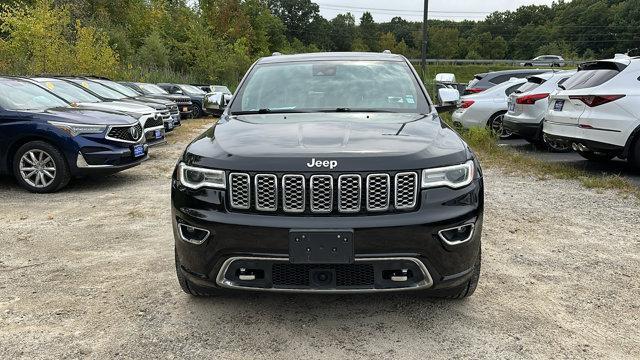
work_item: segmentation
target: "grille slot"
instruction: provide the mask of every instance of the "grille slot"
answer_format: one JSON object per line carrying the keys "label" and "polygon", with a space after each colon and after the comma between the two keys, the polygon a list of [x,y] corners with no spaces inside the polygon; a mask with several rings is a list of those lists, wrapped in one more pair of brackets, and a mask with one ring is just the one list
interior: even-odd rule
{"label": "grille slot", "polygon": [[[374,285],[374,272],[373,265],[369,264],[335,264],[331,265],[322,265],[321,269],[335,270],[336,278],[336,285],[339,287],[370,287]],[[310,271],[317,268],[317,265],[303,264],[278,263],[272,265],[272,281],[274,286],[310,286]]]}
{"label": "grille slot", "polygon": [[390,186],[390,178],[388,174],[371,174],[367,176],[367,211],[384,211],[389,208]]}
{"label": "grille slot", "polygon": [[287,212],[300,213],[305,211],[305,202],[306,192],[305,185],[306,181],[304,176],[300,175],[284,175],[282,178],[282,202],[284,211]]}
{"label": "grille slot", "polygon": [[229,203],[231,208],[241,210],[252,210],[262,212],[280,212],[294,214],[357,214],[367,212],[388,212],[413,210],[417,207],[420,181],[418,173],[412,172],[361,174],[321,174],[317,175],[289,174],[261,174],[233,173],[229,174]]}
{"label": "grille slot", "polygon": [[406,172],[404,173],[399,173],[395,175],[395,208],[401,210],[414,208],[416,204],[417,198],[418,184],[417,173],[411,172]]}
{"label": "grille slot", "polygon": [[[141,123],[132,126],[118,127],[112,127],[108,133],[107,136],[113,139],[121,140],[129,142],[134,142],[139,141],[143,134]],[[135,133],[137,134],[137,138],[134,138],[131,131],[132,127],[136,129]]]}
{"label": "grille slot", "polygon": [[250,178],[248,174],[234,173],[229,175],[230,191],[230,202],[231,206],[237,209],[241,209],[245,210],[250,208]]}
{"label": "grille slot", "polygon": [[353,174],[339,176],[338,181],[338,208],[340,212],[348,213],[351,212],[359,212],[361,207],[361,175]]}
{"label": "grille slot", "polygon": [[310,181],[311,181],[310,190],[311,194],[310,205],[312,212],[321,213],[328,213],[332,211],[333,207],[333,177],[330,175],[312,175]]}
{"label": "grille slot", "polygon": [[257,210],[264,211],[277,211],[277,176],[270,174],[259,174],[255,176],[255,206]]}

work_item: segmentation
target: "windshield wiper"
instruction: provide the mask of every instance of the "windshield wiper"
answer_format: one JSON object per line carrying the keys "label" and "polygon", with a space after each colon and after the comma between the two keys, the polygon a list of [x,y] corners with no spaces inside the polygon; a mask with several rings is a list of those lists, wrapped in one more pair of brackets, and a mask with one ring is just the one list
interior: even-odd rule
{"label": "windshield wiper", "polygon": [[304,113],[308,111],[297,110],[295,109],[278,109],[262,108],[257,110],[238,111],[232,112],[231,115],[240,115],[263,114],[268,114],[289,113]]}
{"label": "windshield wiper", "polygon": [[355,109],[344,107],[340,107],[335,109],[329,110],[318,110],[318,112],[330,113],[335,112],[339,113],[340,112],[359,112],[380,113],[392,113],[395,111],[376,109]]}

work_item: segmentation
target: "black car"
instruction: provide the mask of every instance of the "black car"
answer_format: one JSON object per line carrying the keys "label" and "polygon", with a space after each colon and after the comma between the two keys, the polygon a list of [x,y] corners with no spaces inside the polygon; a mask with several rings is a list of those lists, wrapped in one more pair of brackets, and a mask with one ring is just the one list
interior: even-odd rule
{"label": "black car", "polygon": [[441,120],[418,75],[407,59],[400,55],[364,53],[322,53],[261,58],[251,67],[219,122],[195,139],[186,149],[174,171],[172,183],[172,212],[178,281],[184,292],[194,295],[212,295],[224,289],[293,292],[373,292],[408,290],[424,291],[431,295],[459,298],[473,294],[479,279],[484,197],[482,172],[475,156],[464,141]]}
{"label": "black car", "polygon": [[507,70],[484,73],[474,75],[474,77],[467,86],[464,91],[464,95],[468,95],[478,93],[488,89],[496,85],[501,84],[513,78],[522,78],[547,72],[551,70],[537,69],[517,69],[515,70]]}
{"label": "black car", "polygon": [[137,119],[121,113],[75,108],[71,106],[62,99],[29,81],[15,78],[0,77],[0,172],[14,175],[20,185],[32,192],[41,193],[53,192],[62,189],[72,177],[109,174],[133,167],[147,159],[148,148],[143,135],[143,129]]}
{"label": "black car", "polygon": [[195,118],[202,117],[205,113],[204,103],[207,93],[200,88],[192,85],[182,84],[159,83],[158,86],[166,91],[170,94],[180,95],[184,95],[189,97],[193,105],[191,117]]}
{"label": "black car", "polygon": [[118,82],[121,84],[131,88],[136,91],[143,94],[147,97],[170,100],[177,103],[182,119],[187,118],[192,116],[193,108],[193,104],[190,98],[184,95],[170,94],[165,91],[165,90],[154,84],[137,82]]}

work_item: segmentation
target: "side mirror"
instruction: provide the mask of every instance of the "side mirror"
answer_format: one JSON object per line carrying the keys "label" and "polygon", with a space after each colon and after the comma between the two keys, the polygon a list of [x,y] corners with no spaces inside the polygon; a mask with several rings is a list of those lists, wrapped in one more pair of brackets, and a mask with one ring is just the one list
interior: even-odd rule
{"label": "side mirror", "polygon": [[435,79],[436,82],[454,84],[452,83],[456,83],[456,79],[455,74],[451,73],[437,73]]}
{"label": "side mirror", "polygon": [[460,94],[457,89],[449,88],[439,88],[438,91],[440,102],[435,108],[439,111],[450,111],[456,108],[460,100]]}

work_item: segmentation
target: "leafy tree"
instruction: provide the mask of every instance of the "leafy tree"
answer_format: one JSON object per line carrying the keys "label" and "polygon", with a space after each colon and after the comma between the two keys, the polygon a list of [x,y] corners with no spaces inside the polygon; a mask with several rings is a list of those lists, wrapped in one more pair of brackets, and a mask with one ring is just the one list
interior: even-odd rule
{"label": "leafy tree", "polygon": [[393,34],[389,32],[380,35],[379,44],[379,49],[386,50],[391,50],[395,49],[396,43],[395,38]]}
{"label": "leafy tree", "polygon": [[169,57],[170,55],[161,35],[156,31],[152,32],[144,39],[143,44],[138,50],[136,55],[138,64],[144,66],[154,69],[161,69],[169,67]]}
{"label": "leafy tree", "polygon": [[360,19],[359,30],[358,28],[360,38],[369,50],[376,52],[380,50],[378,46],[379,32],[378,28],[375,22],[371,13],[367,11],[363,13],[362,17]]}
{"label": "leafy tree", "polygon": [[353,40],[354,42],[356,35],[355,19],[353,15],[349,13],[345,14],[340,14],[331,20],[331,39],[334,46],[334,50],[339,51],[352,51]]}
{"label": "leafy tree", "polygon": [[316,17],[319,16],[319,6],[310,0],[268,0],[269,7],[274,15],[280,18],[286,27],[286,32],[287,36],[290,40],[296,37],[302,39],[303,41],[307,41],[311,38],[311,34],[307,30],[307,28]]}

